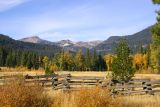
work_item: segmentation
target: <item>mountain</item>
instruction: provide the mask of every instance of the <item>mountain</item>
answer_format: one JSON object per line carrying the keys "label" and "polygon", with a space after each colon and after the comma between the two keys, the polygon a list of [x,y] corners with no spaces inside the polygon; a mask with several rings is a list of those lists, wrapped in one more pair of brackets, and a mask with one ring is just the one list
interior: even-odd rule
{"label": "mountain", "polygon": [[57,42],[56,43],[56,44],[62,47],[65,47],[70,46],[75,44],[73,41],[69,40],[62,40]]}
{"label": "mountain", "polygon": [[76,43],[76,46],[89,48],[90,49],[96,46],[102,42],[103,41],[98,40],[97,41],[93,41],[85,42],[81,41]]}
{"label": "mountain", "polygon": [[90,49],[102,42],[103,41],[93,41],[85,42],[81,41],[77,42],[74,42],[70,40],[63,40],[56,42],[52,42],[45,40],[42,39],[37,36],[31,36],[33,37],[28,37],[18,40],[21,41],[28,43],[44,44],[52,45],[56,45],[61,47],[66,50],[69,50],[75,52],[81,49],[84,53],[85,51],[86,53],[87,49]]}
{"label": "mountain", "polygon": [[51,56],[52,54],[52,56],[56,53],[60,52],[62,49],[61,47],[54,45],[42,44],[38,43],[34,43],[24,42],[16,40],[13,39],[8,36],[1,34],[0,35],[0,46],[6,47],[8,48],[12,48],[17,50],[32,51],[36,52],[41,55],[46,55]]}
{"label": "mountain", "polygon": [[47,41],[42,39],[37,36],[29,37],[21,39],[19,40],[28,43],[32,43],[50,45],[58,46],[64,49],[64,50],[68,50],[74,52],[75,52],[81,49],[83,52],[84,54],[89,48],[91,51],[95,49],[99,52],[106,53],[114,53],[116,46],[120,39],[124,38],[128,41],[130,48],[131,49],[133,53],[138,51],[141,46],[144,47],[148,46],[151,42],[151,34],[150,30],[152,26],[149,27],[143,30],[132,35],[120,36],[112,36],[107,39],[108,40],[101,41],[99,40],[95,41],[91,41],[87,42],[81,41],[76,42],[69,40],[62,40],[57,42],[53,42]]}
{"label": "mountain", "polygon": [[133,53],[137,51],[138,51],[138,50],[141,46],[144,47],[148,46],[151,42],[151,34],[150,29],[151,31],[152,26],[149,27],[143,30],[132,35],[122,36],[113,36],[109,37],[109,38],[98,45],[94,47],[98,52],[103,52],[112,53],[114,52],[118,42],[119,42],[120,39],[125,38],[128,42],[129,46]]}
{"label": "mountain", "polygon": [[92,49],[93,47],[98,45],[98,44],[102,42],[103,41],[96,41],[82,42],[84,41],[75,42],[68,40],[62,40],[58,42],[57,43],[57,44],[67,50],[69,50],[75,52],[81,49],[84,54],[88,49]]}
{"label": "mountain", "polygon": [[45,40],[42,39],[37,36],[33,36],[31,37],[23,38],[18,41],[20,41],[32,43],[44,44],[53,45],[57,45],[53,42],[52,42]]}

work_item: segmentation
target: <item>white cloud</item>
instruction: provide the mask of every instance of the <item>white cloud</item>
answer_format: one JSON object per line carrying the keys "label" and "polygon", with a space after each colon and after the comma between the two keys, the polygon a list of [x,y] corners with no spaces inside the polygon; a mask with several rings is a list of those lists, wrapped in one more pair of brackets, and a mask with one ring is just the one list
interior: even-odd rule
{"label": "white cloud", "polygon": [[0,0],[0,12],[7,10],[11,8],[19,5],[26,2],[31,1],[29,0]]}

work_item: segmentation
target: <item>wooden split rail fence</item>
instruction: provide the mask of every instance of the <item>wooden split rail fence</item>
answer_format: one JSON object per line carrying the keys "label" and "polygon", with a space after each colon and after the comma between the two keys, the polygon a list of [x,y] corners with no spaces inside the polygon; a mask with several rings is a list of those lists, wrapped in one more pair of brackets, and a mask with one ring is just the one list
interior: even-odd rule
{"label": "wooden split rail fence", "polygon": [[[150,94],[152,95],[156,93],[156,92],[160,92],[160,80],[152,81],[148,79],[135,79],[128,81],[118,81],[116,80],[106,81],[105,78],[101,77],[85,76],[73,76],[69,74],[62,75],[58,75],[54,74],[52,75],[40,75],[32,76],[28,75],[24,76],[25,78],[25,83],[29,85],[33,85],[38,83],[38,84],[43,86],[46,87],[51,87],[55,90],[61,89],[66,90],[78,90],[82,88],[86,88],[89,89],[96,86],[102,87],[104,89],[109,89],[112,93],[113,95],[118,94],[137,94],[135,93],[141,94],[139,93],[146,94]],[[3,82],[5,78],[11,78],[8,76],[1,76],[0,79],[0,83],[2,83]]]}
{"label": "wooden split rail fence", "polygon": [[77,89],[81,87],[89,88],[93,86],[96,86],[101,85],[104,79],[103,77],[98,77],[82,76],[72,76],[69,74],[65,74],[67,75],[57,75],[45,76],[47,77],[43,76],[28,76],[30,75],[25,76],[25,81],[28,83],[33,83],[34,81],[40,84],[45,87],[49,86],[50,87],[54,87],[52,88],[56,90],[58,89],[62,89],[64,90],[71,89],[69,90],[74,89],[72,90]]}
{"label": "wooden split rail fence", "polygon": [[140,94],[144,94],[144,93],[148,94],[153,95],[158,92],[160,92],[160,80],[152,81],[148,79],[133,79],[135,80],[125,81],[121,81],[113,80],[109,82],[108,83],[107,85],[103,85],[103,87],[108,87],[112,93],[113,95],[118,94],[136,94],[136,93]]}

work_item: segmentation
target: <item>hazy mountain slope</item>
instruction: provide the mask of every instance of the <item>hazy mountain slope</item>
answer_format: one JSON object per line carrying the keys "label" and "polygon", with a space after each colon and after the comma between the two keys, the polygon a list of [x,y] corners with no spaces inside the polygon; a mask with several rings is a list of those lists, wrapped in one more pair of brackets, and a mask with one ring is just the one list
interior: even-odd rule
{"label": "hazy mountain slope", "polygon": [[96,46],[100,43],[103,41],[101,41],[97,40],[99,41],[95,41],[83,42],[84,41],[75,42],[68,40],[63,40],[56,43],[58,43],[58,44],[64,48],[64,49],[74,51],[72,52],[77,52],[78,50],[82,50],[83,53],[87,53],[85,52],[89,49],[91,49]]}
{"label": "hazy mountain slope", "polygon": [[20,50],[27,50],[36,52],[42,55],[52,55],[56,53],[61,51],[62,49],[61,47],[53,45],[41,44],[30,43],[19,41],[13,39],[8,36],[0,34],[0,46],[9,47],[7,48],[12,48]]}
{"label": "hazy mountain slope", "polygon": [[42,39],[37,36],[31,36],[33,37],[28,37],[20,39],[19,41],[27,42],[32,43],[46,44],[52,45],[56,45],[56,43],[45,40]]}
{"label": "hazy mountain slope", "polygon": [[76,42],[69,40],[63,40],[56,42],[52,42],[44,40],[36,36],[24,38],[19,41],[34,43],[40,44],[44,44],[55,45],[59,46],[65,50],[69,50],[75,52],[81,49],[84,53],[88,49],[92,50],[95,49],[99,52],[102,52],[113,53],[117,44],[121,38],[126,38],[128,41],[130,47],[132,51],[132,52],[136,52],[140,47],[141,46],[145,47],[149,44],[151,43],[151,35],[150,31],[151,27],[149,27],[145,29],[132,35],[122,36],[112,36],[107,39],[108,40],[102,41],[98,41],[100,40],[94,41],[84,42],[82,41]]}
{"label": "hazy mountain slope", "polygon": [[146,46],[151,43],[151,33],[150,31],[151,27],[149,27],[139,32],[132,35],[122,36],[112,36],[108,38],[108,39],[96,46],[95,47],[96,50],[100,52],[102,52],[113,53],[118,42],[121,38],[123,38],[127,39],[127,40],[132,51],[133,52],[139,51],[137,50],[141,47],[140,46],[146,47]]}
{"label": "hazy mountain slope", "polygon": [[42,39],[37,36],[31,36],[33,37],[28,37],[18,40],[20,41],[32,43],[44,44],[55,45],[59,46],[66,50],[69,50],[75,52],[81,49],[83,52],[86,52],[87,49],[90,49],[102,42],[103,41],[93,41],[85,42],[81,41],[77,42],[74,42],[70,40],[62,40],[57,42],[53,42],[47,41]]}

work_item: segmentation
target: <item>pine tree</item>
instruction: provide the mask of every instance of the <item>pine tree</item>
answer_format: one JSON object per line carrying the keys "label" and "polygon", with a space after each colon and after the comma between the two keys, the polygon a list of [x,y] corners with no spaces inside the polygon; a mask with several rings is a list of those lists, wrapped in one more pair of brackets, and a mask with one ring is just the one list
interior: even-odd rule
{"label": "pine tree", "polygon": [[96,71],[106,71],[107,69],[106,63],[104,59],[103,59],[101,55],[98,55],[98,57],[96,61]]}
{"label": "pine tree", "polygon": [[7,56],[6,61],[6,66],[8,67],[12,67],[12,63],[13,65],[12,60],[12,51],[10,50]]}
{"label": "pine tree", "polygon": [[116,51],[117,57],[113,59],[112,70],[113,70],[112,73],[112,77],[113,79],[122,80],[127,80],[131,79],[134,75],[135,71],[133,68],[132,60],[130,56],[130,50],[129,48],[126,40],[122,39],[119,43],[117,48]]}
{"label": "pine tree", "polygon": [[92,70],[95,71],[97,70],[97,63],[96,65],[97,57],[97,53],[95,49],[94,50],[93,57],[92,58],[92,62],[91,60],[92,64]]}
{"label": "pine tree", "polygon": [[21,61],[21,66],[26,67],[27,65],[27,52],[22,52]]}
{"label": "pine tree", "polygon": [[3,48],[2,48],[0,48],[0,66],[4,66],[5,60],[4,53],[5,55],[4,50]]}
{"label": "pine tree", "polygon": [[33,63],[33,68],[37,70],[39,67],[38,55],[35,54],[37,53],[32,53],[31,59],[32,65]]}
{"label": "pine tree", "polygon": [[20,51],[16,51],[16,66],[21,66],[21,64],[22,52]]}
{"label": "pine tree", "polygon": [[28,53],[26,66],[27,66],[28,69],[31,69],[33,66],[33,64],[31,60],[31,53]]}
{"label": "pine tree", "polygon": [[[152,33],[152,38],[151,53],[151,63],[152,67],[156,73],[160,73],[160,11],[157,11],[157,22],[153,27],[151,31]],[[154,4],[160,4],[160,0],[152,0]]]}
{"label": "pine tree", "polygon": [[86,69],[85,67],[86,71],[91,71],[92,67],[91,61],[91,57],[90,50],[88,48],[87,53],[85,57],[85,61]]}
{"label": "pine tree", "polygon": [[16,52],[17,51],[13,50],[12,55],[12,67],[15,67],[17,65],[16,58]]}
{"label": "pine tree", "polygon": [[64,64],[65,66],[64,61],[64,49],[60,54],[59,61],[59,65],[61,70],[64,70]]}

